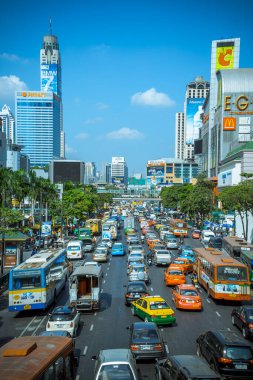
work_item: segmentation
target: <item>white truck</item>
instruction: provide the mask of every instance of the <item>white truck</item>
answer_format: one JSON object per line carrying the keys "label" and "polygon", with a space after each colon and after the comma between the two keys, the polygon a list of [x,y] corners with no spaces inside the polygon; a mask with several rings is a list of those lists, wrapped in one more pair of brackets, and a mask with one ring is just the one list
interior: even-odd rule
{"label": "white truck", "polygon": [[82,311],[99,310],[100,306],[101,291],[102,279],[102,270],[101,266],[97,265],[81,265],[74,270],[69,279],[69,289],[70,305],[75,306],[78,311]]}

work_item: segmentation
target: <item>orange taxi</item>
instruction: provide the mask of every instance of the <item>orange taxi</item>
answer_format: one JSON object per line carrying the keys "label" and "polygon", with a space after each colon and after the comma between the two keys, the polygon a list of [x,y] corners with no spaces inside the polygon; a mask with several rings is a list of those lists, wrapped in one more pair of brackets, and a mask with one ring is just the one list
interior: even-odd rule
{"label": "orange taxi", "polygon": [[193,230],[192,233],[192,238],[195,239],[200,239],[201,235],[201,231],[199,230]]}
{"label": "orange taxi", "polygon": [[182,267],[171,264],[164,272],[164,281],[166,286],[174,286],[187,283],[186,282],[186,277],[182,269]]}
{"label": "orange taxi", "polygon": [[184,273],[187,274],[193,272],[193,263],[189,260],[187,258],[179,257],[174,260],[173,260],[172,264],[176,264],[174,265],[182,267]]}
{"label": "orange taxi", "polygon": [[188,284],[184,284],[182,285],[178,285],[172,292],[172,299],[174,302],[177,309],[203,310],[202,309],[202,300],[198,291],[195,287],[194,285]]}
{"label": "orange taxi", "polygon": [[149,238],[151,239],[147,239],[147,242],[149,249],[153,249],[153,248],[155,244],[156,243],[160,243],[160,240],[155,238]]}

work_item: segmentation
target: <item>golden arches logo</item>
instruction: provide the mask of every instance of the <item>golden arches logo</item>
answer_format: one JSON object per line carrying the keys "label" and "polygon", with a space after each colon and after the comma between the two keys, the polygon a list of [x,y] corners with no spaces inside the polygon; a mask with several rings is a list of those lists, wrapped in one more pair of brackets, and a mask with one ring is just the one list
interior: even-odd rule
{"label": "golden arches logo", "polygon": [[235,131],[236,129],[236,118],[234,117],[224,117],[223,120],[223,130],[226,131]]}

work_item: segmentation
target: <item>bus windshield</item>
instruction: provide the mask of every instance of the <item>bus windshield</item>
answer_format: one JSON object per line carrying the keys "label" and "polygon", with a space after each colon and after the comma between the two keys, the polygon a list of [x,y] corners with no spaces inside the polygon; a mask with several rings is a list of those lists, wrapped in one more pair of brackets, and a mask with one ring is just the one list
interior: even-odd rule
{"label": "bus windshield", "polygon": [[218,266],[217,271],[217,277],[218,281],[232,281],[241,282],[246,281],[248,280],[247,275],[247,269],[243,267],[225,266]]}
{"label": "bus windshield", "polygon": [[80,250],[80,247],[75,245],[71,246],[69,246],[67,247],[68,251],[76,251]]}
{"label": "bus windshield", "polygon": [[33,274],[23,275],[19,275],[17,272],[15,276],[13,276],[13,288],[14,290],[25,289],[29,289],[40,288],[41,286],[41,277],[40,273],[32,275]]}

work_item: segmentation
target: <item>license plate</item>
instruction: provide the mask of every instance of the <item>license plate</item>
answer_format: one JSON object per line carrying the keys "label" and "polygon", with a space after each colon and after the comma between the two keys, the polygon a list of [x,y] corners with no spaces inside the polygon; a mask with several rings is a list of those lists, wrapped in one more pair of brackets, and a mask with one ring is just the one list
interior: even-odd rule
{"label": "license plate", "polygon": [[239,365],[241,364],[236,364],[235,367],[237,369],[239,369],[245,370],[249,367],[245,364],[246,365],[243,364]]}
{"label": "license plate", "polygon": [[151,348],[151,346],[141,346],[141,349],[144,350],[150,350]]}
{"label": "license plate", "polygon": [[25,305],[24,308],[24,310],[28,310],[31,309],[31,305]]}
{"label": "license plate", "polygon": [[165,316],[161,316],[161,318],[167,318],[166,314]]}
{"label": "license plate", "polygon": [[193,303],[195,301],[191,300],[186,300],[187,303]]}
{"label": "license plate", "polygon": [[76,255],[76,252],[72,252],[72,255]]}
{"label": "license plate", "polygon": [[141,296],[139,294],[135,294],[134,297],[135,298],[139,298]]}

